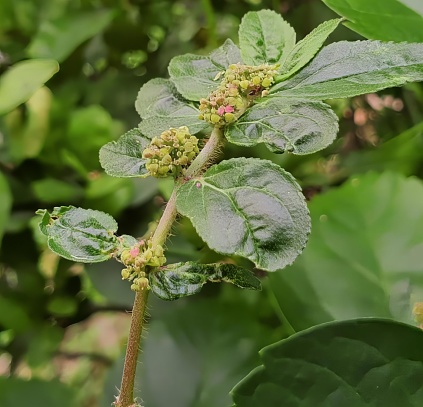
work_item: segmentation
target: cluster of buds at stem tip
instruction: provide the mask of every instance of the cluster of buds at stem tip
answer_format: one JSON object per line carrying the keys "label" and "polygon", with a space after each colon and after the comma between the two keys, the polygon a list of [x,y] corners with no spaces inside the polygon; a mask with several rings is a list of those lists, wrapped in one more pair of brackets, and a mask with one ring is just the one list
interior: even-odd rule
{"label": "cluster of buds at stem tip", "polygon": [[177,129],[173,128],[165,131],[158,137],[153,138],[150,145],[142,152],[142,157],[147,160],[146,168],[153,177],[165,177],[169,175],[177,176],[181,172],[183,173],[185,169],[193,160],[199,152],[198,143],[198,139],[190,134],[189,130],[185,125]]}
{"label": "cluster of buds at stem tip", "polygon": [[199,118],[218,126],[223,126],[231,123],[237,120],[256,97],[260,96],[262,97],[268,94],[268,88],[273,85],[274,79],[277,74],[278,65],[271,65],[265,64],[257,66],[250,66],[238,64],[231,64],[225,73],[221,72],[216,76],[215,80],[217,80],[224,74],[223,78],[218,88],[209,95],[208,99],[201,99],[199,108],[201,112]]}
{"label": "cluster of buds at stem tip", "polygon": [[143,240],[136,245],[128,249],[123,250],[120,256],[120,261],[126,266],[121,273],[123,280],[128,280],[132,282],[131,289],[135,291],[140,291],[145,289],[149,289],[149,283],[146,274],[146,267],[159,267],[165,264],[166,260],[163,247],[158,244],[153,247],[151,241],[146,242]]}

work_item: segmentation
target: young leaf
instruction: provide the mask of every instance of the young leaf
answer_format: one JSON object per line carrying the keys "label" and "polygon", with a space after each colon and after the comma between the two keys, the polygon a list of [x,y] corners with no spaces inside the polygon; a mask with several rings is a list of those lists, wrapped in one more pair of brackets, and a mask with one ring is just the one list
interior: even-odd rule
{"label": "young leaf", "polygon": [[293,177],[278,166],[266,160],[238,158],[222,162],[206,171],[201,178],[190,180],[178,189],[176,203],[178,212],[190,219],[200,236],[210,248],[220,253],[240,255],[253,261],[259,268],[269,271],[275,271],[291,264],[305,246],[310,227],[308,210],[299,186]]}
{"label": "young leaf", "polygon": [[301,407],[305,406],[322,407],[334,406],[351,407],[364,407],[373,406],[396,407],[403,406],[411,407],[423,405],[423,391],[418,384],[423,374],[423,353],[421,345],[423,338],[423,331],[414,327],[389,320],[377,319],[359,319],[325,324],[307,330],[264,348],[259,352],[263,363],[237,384],[231,393],[236,407],[277,406]]}
{"label": "young leaf", "polygon": [[320,150],[332,143],[336,136],[338,129],[337,116],[328,105],[323,102],[280,98],[275,97],[266,102],[256,104],[251,108],[235,123],[225,129],[225,135],[228,141],[238,145],[251,146],[264,142],[270,150],[277,153],[288,151],[299,155],[312,153]]}
{"label": "young leaf", "polygon": [[34,59],[19,62],[15,64],[0,77],[0,115],[7,113],[26,101],[54,75],[59,69],[59,65],[55,60],[47,59]]}
{"label": "young leaf", "polygon": [[193,262],[171,264],[161,268],[156,272],[150,273],[149,278],[152,291],[160,298],[166,300],[173,300],[198,293],[207,281],[216,282],[229,282],[241,288],[257,290],[261,289],[260,281],[248,270],[232,264],[225,264],[221,263],[211,264],[200,264]]}
{"label": "young leaf", "polygon": [[184,101],[178,93],[174,85],[169,80],[157,78],[149,81],[139,91],[135,104],[136,109],[143,120],[140,125],[140,129],[144,135],[151,138],[160,134],[164,131],[172,127],[176,128],[182,126],[188,126],[192,135],[207,127],[207,123],[197,117],[201,114],[198,109]]}
{"label": "young leaf", "polygon": [[321,48],[328,37],[337,27],[342,20],[343,19],[332,19],[321,24],[316,28],[302,40],[296,44],[294,48],[288,56],[280,70],[283,74],[277,79],[281,80],[291,76],[305,66],[315,55]]}
{"label": "young leaf", "polygon": [[110,259],[113,253],[119,246],[119,242],[115,236],[118,226],[115,220],[108,214],[98,211],[88,209],[76,208],[72,206],[66,207],[55,207],[51,214],[46,210],[38,210],[37,213],[42,216],[39,226],[42,233],[47,236],[48,245],[53,252],[67,259],[80,262],[92,263],[104,261]]}
{"label": "young leaf", "polygon": [[296,34],[293,28],[278,14],[270,10],[262,10],[258,12],[250,12],[244,15],[239,28],[239,39],[242,57],[245,64],[250,65],[259,65],[267,63],[271,64],[282,63],[294,47],[296,39]]}
{"label": "young leaf", "polygon": [[[420,14],[409,7],[405,6],[406,1],[394,0],[374,0],[370,1],[362,0],[334,0],[323,0],[324,3],[338,14],[350,20],[344,24],[349,28],[357,32],[367,38],[376,40],[391,41],[423,42],[423,10]],[[416,4],[422,5],[421,0],[417,0]]]}
{"label": "young leaf", "polygon": [[191,54],[187,54],[174,57],[171,61],[168,68],[171,80],[175,85],[179,93],[185,98],[189,100],[198,101],[202,98],[206,98],[210,92],[217,88],[219,83],[215,78],[221,72],[226,70],[229,65],[242,62],[240,52],[238,48],[229,38],[224,44],[213,52],[208,57]]}
{"label": "young leaf", "polygon": [[273,87],[270,93],[286,97],[301,98],[306,98],[314,100],[319,100],[331,98],[344,98],[377,91],[385,88],[403,85],[404,83],[423,80],[423,44],[387,43],[376,41],[362,41],[352,42],[342,41],[323,48],[311,62],[311,63],[292,78]]}
{"label": "young leaf", "polygon": [[103,146],[100,150],[99,156],[101,165],[108,175],[119,177],[145,177],[149,174],[145,167],[146,161],[142,156],[143,150],[150,144],[151,140],[143,135],[139,129],[135,128],[127,132],[116,141],[109,142]]}

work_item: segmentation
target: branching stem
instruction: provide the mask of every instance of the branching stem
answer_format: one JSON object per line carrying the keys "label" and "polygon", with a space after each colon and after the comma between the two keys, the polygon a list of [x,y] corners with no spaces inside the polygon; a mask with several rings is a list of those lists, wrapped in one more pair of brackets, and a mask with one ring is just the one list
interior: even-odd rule
{"label": "branching stem", "polygon": [[[136,407],[137,405],[134,400],[134,384],[139,351],[140,341],[144,323],[144,316],[146,308],[148,295],[148,289],[136,292],[132,313],[130,329],[125,359],[120,393],[115,405],[117,407]],[[215,160],[223,141],[223,136],[221,128],[215,127],[212,132],[210,138],[186,172],[185,177],[192,177],[198,174]],[[176,194],[178,186],[176,184],[174,190],[168,202],[152,238],[153,249],[156,245],[163,245],[169,234],[177,215],[176,206]]]}

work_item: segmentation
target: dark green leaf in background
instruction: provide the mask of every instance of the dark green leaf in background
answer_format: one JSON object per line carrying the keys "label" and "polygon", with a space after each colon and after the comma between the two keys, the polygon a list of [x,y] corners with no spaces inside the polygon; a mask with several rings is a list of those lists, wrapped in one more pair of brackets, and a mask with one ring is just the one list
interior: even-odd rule
{"label": "dark green leaf in background", "polygon": [[279,153],[286,151],[301,155],[308,154],[321,150],[333,142],[338,132],[338,120],[336,115],[327,104],[317,101],[298,100],[286,98],[275,98],[265,102],[259,103],[248,109],[244,115],[232,125],[225,128],[225,137],[232,143],[245,146],[253,146],[259,143],[264,143],[271,151]]}
{"label": "dark green leaf in background", "polygon": [[164,131],[170,128],[175,128],[187,125],[192,135],[202,130],[208,126],[206,122],[198,118],[200,113],[198,109],[182,100],[175,87],[169,80],[157,78],[151,80],[144,85],[138,94],[135,104],[136,109],[143,120],[140,125],[141,132],[151,138],[160,134]]}
{"label": "dark green leaf in background", "polygon": [[189,54],[174,57],[169,64],[169,69],[170,79],[175,85],[180,94],[185,98],[189,100],[197,101],[208,96],[219,85],[219,81],[215,78],[218,73],[226,70],[230,64],[234,64],[242,62],[240,52],[238,48],[229,38],[223,45],[211,53],[210,56],[204,56]]}
{"label": "dark green leaf in background", "polygon": [[261,287],[260,281],[255,277],[251,271],[232,264],[219,263],[213,264],[201,264],[194,262],[187,262],[168,265],[156,271],[149,274],[150,285],[153,292],[162,299],[167,300],[172,300],[198,293],[206,282],[226,282],[231,283],[241,288],[259,290]]}
{"label": "dark green leaf in background", "polygon": [[[251,297],[255,292],[233,289],[227,285],[229,301],[218,298],[208,299],[186,298],[175,303],[159,302],[165,311],[159,312],[157,303],[151,310],[153,316],[148,327],[148,334],[143,342],[143,358],[136,381],[136,394],[146,407],[224,407],[230,405],[229,390],[251,369],[259,363],[257,352],[262,347],[278,338],[268,326],[262,323],[258,317],[262,308]],[[113,369],[105,386],[102,407],[109,407],[113,400],[121,380],[122,364],[117,364]]]}
{"label": "dark green leaf in background", "polygon": [[200,236],[210,248],[220,253],[240,255],[253,261],[259,268],[270,271],[281,269],[294,261],[305,245],[309,231],[309,219],[308,210],[300,188],[293,177],[278,166],[269,161],[256,159],[237,158],[221,162],[206,171],[201,178],[191,180],[180,187],[177,193],[177,208],[180,213],[190,219]]}
{"label": "dark green leaf in background", "polygon": [[269,285],[286,317],[295,329],[299,330],[328,321],[362,317],[386,317],[413,324],[414,320],[412,313],[414,303],[423,300],[423,205],[423,185],[420,180],[393,173],[369,173],[352,179],[340,187],[318,196],[311,201],[312,232],[305,251],[294,264],[282,273],[275,273],[269,276]]}
{"label": "dark green leaf in background", "polygon": [[12,195],[6,178],[0,171],[0,197],[1,195],[0,202],[0,245],[1,247],[1,242],[3,235],[9,216],[12,205]]}
{"label": "dark green leaf in background", "polygon": [[316,100],[351,97],[356,95],[374,92],[382,89],[402,85],[408,82],[423,80],[423,44],[387,43],[376,41],[364,41],[350,42],[342,41],[330,45],[322,49],[310,63],[294,77],[273,87],[270,93],[286,97],[305,98]]}
{"label": "dark green leaf in background", "polygon": [[[349,28],[370,39],[401,42],[401,41],[414,42],[423,42],[423,8],[420,14],[407,6],[407,2],[413,3],[412,1],[386,0],[323,0],[325,4],[337,13],[350,20],[344,24]],[[420,0],[416,0],[421,4]]]}
{"label": "dark green leaf in background", "polygon": [[75,391],[56,380],[48,382],[35,379],[25,380],[14,378],[8,378],[0,377],[0,406],[9,407],[21,407],[29,404],[33,407],[53,407],[57,406],[64,407],[74,407]]}
{"label": "dark green leaf in background", "polygon": [[278,14],[270,10],[262,10],[258,12],[250,12],[244,15],[239,28],[239,39],[243,62],[248,65],[275,64],[284,62],[294,47],[296,40],[296,34],[293,28]]}
{"label": "dark green leaf in background", "polygon": [[338,26],[342,19],[335,19],[329,20],[321,24],[303,39],[297,43],[288,56],[283,64],[280,68],[282,75],[278,80],[284,78],[288,78],[305,66],[315,55],[320,49],[329,36]]}
{"label": "dark green leaf in background", "polygon": [[143,135],[139,129],[135,128],[127,132],[116,141],[109,142],[100,149],[99,157],[101,165],[106,172],[108,174],[115,177],[144,177],[149,175],[149,174],[145,167],[146,161],[142,156],[143,150],[150,145],[151,140]]}
{"label": "dark green leaf in background", "polygon": [[41,25],[38,32],[32,40],[27,49],[28,55],[33,58],[52,58],[60,62],[64,60],[82,43],[105,29],[112,22],[115,12],[110,10],[99,10],[95,11],[80,12],[74,15],[65,15],[53,21],[44,21]]}
{"label": "dark green leaf in background", "polygon": [[24,103],[56,73],[58,72],[59,68],[57,61],[50,59],[34,59],[19,62],[15,64],[0,77],[0,115],[4,114],[12,110],[22,103]]}
{"label": "dark green leaf in background", "polygon": [[235,407],[269,407],[278,406],[301,407],[307,406],[320,407],[420,407],[423,403],[423,389],[420,384],[423,379],[423,332],[414,327],[387,320],[364,319],[331,323],[316,327],[264,348],[260,353],[263,365],[255,369],[232,390]]}
{"label": "dark green leaf in background", "polygon": [[104,261],[110,259],[113,253],[118,247],[118,241],[114,235],[118,227],[116,221],[109,215],[102,212],[89,209],[85,209],[69,206],[67,207],[56,207],[51,214],[45,210],[40,210],[36,213],[42,215],[40,226],[41,231],[47,236],[50,249],[54,252],[67,259],[80,262],[92,263]]}

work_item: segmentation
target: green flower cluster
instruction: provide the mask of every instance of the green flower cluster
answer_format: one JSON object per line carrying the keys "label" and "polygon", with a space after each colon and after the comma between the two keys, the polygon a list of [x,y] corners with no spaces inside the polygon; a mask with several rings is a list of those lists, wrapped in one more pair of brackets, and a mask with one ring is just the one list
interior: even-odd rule
{"label": "green flower cluster", "polygon": [[182,126],[177,129],[173,128],[165,131],[158,137],[154,137],[151,142],[150,146],[145,149],[142,154],[143,159],[147,159],[146,168],[153,177],[164,177],[177,174],[182,169],[190,164],[199,152],[198,143],[198,139],[190,134],[188,127]]}
{"label": "green flower cluster", "polygon": [[149,289],[149,284],[146,273],[146,266],[155,267],[159,267],[165,264],[166,260],[163,247],[160,245],[156,245],[153,249],[151,241],[146,242],[142,240],[138,245],[132,247],[132,248],[123,250],[120,256],[120,260],[126,267],[121,271],[122,279],[132,281],[131,288],[134,291],[141,291],[139,290]]}
{"label": "green flower cluster", "polygon": [[[258,66],[252,66],[237,64],[232,64],[226,71],[219,87],[211,93],[208,99],[201,99],[199,108],[201,112],[199,118],[215,125],[223,126],[232,123],[240,117],[251,103],[254,98],[258,96],[264,96],[268,93],[267,89],[274,83],[274,78],[277,74],[278,65],[269,65],[265,64]],[[219,73],[215,79],[219,79],[222,73]]]}

